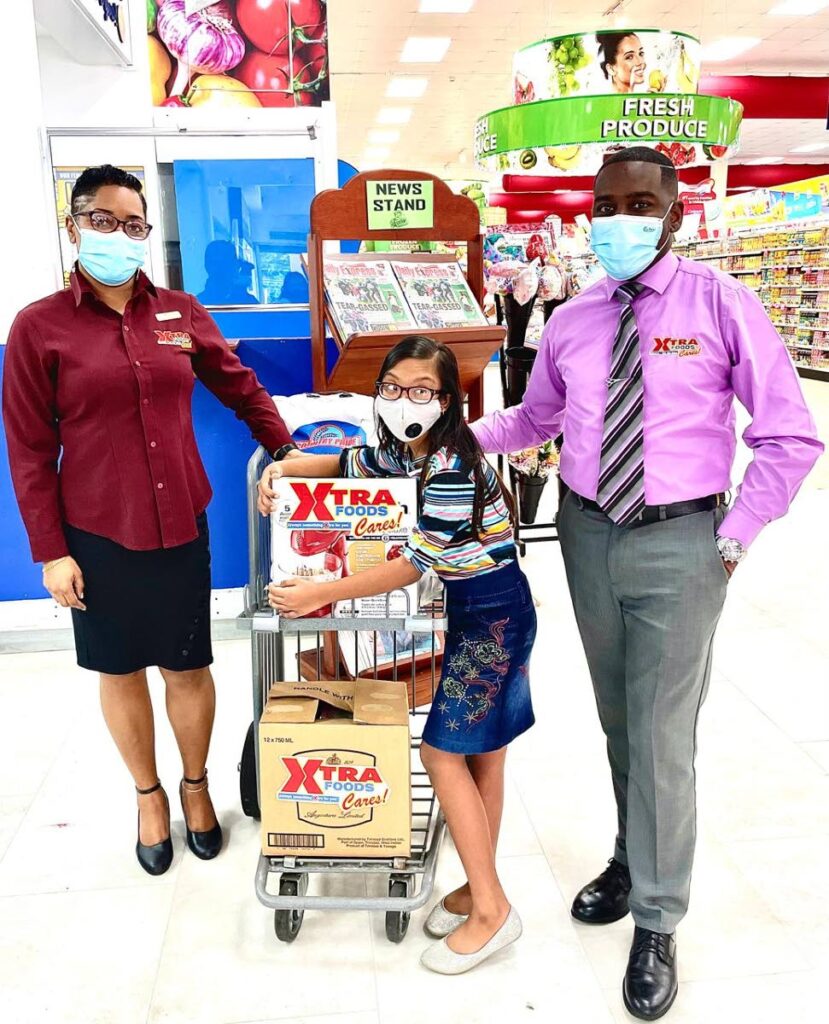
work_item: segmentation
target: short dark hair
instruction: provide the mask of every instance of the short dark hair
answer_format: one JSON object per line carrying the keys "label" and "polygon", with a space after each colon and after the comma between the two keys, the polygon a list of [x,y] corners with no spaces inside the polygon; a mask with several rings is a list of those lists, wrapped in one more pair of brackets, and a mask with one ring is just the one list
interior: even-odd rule
{"label": "short dark hair", "polygon": [[94,198],[100,188],[106,186],[116,186],[130,189],[140,195],[145,217],[147,212],[147,205],[140,180],[132,174],[120,168],[107,164],[85,169],[76,182],[72,190],[71,201],[71,211],[73,215],[81,212],[87,201]]}
{"label": "short dark hair", "polygon": [[668,157],[654,149],[644,146],[633,146],[621,150],[606,157],[602,166],[596,174],[594,181],[594,188],[603,170],[612,164],[628,162],[638,162],[654,164],[661,168],[661,175],[662,185],[668,189],[674,196],[678,195],[678,180],[675,167]]}

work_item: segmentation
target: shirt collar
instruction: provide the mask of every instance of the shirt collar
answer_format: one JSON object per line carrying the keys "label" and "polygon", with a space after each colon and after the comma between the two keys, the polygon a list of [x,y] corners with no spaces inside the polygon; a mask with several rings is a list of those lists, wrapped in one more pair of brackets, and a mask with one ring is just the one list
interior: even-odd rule
{"label": "shirt collar", "polygon": [[[72,293],[76,307],[79,306],[85,295],[95,296],[94,290],[91,284],[84,275],[80,272],[76,263],[70,275],[69,288]],[[153,296],[157,296],[156,287],[143,271],[139,270],[136,277],[133,298],[145,291],[150,292]]]}
{"label": "shirt collar", "polygon": [[[677,271],[679,264],[679,258],[669,249],[657,262],[637,277],[636,281],[661,295],[664,293]],[[623,283],[608,277],[606,281],[606,288],[608,300],[613,297],[617,288]]]}

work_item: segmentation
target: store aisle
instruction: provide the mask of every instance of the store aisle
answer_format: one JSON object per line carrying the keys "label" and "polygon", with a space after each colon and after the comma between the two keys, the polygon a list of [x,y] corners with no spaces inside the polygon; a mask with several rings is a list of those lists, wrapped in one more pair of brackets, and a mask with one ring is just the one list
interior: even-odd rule
{"label": "store aisle", "polygon": [[[556,546],[532,548],[527,562],[542,622],[532,678],[539,725],[514,745],[500,863],[505,885],[525,921],[525,936],[513,950],[464,978],[430,976],[416,964],[425,940],[418,913],[402,946],[387,943],[381,915],[309,914],[293,947],[276,942],[270,915],[252,894],[258,829],[238,811],[236,765],[250,707],[247,641],[241,639],[218,644],[219,722],[210,766],[213,789],[230,841],[217,863],[201,863],[183,852],[183,824],[174,794],[179,773],[167,724],[160,724],[161,770],[173,803],[176,862],[167,876],[150,881],[133,860],[134,813],[130,785],[99,719],[95,681],[73,666],[70,652],[6,655],[0,663],[0,1019],[17,1024],[242,1024],[402,1024],[555,1020],[572,1024],[606,1024],[626,1020],[619,993],[631,933],[629,921],[596,931],[571,923],[567,908],[576,889],[600,870],[612,850],[613,810],[602,741]],[[829,971],[829,928],[817,892],[829,866],[829,632],[826,628],[829,492],[809,485],[784,523],[771,526],[734,579],[719,637],[711,694],[699,724],[700,837],[691,911],[678,936],[682,993],[668,1020],[680,1024],[753,1020],[754,1024],[823,1020],[823,990],[818,981]],[[438,880],[441,892],[458,880],[458,860],[448,843],[443,850]]]}

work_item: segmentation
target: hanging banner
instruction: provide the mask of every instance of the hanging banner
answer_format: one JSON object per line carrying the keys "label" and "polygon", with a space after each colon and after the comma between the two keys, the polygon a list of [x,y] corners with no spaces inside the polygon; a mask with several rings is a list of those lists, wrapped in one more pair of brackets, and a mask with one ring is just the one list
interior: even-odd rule
{"label": "hanging banner", "polygon": [[589,99],[575,98],[544,100],[497,110],[479,119],[475,127],[474,152],[477,165],[487,171],[540,173],[538,168],[552,167],[561,172],[580,174],[594,173],[601,165],[603,156],[631,145],[648,145],[668,155],[678,168],[728,156],[738,140],[743,108],[737,101],[714,96],[673,94],[669,95],[602,95]]}
{"label": "hanging banner", "polygon": [[329,80],[326,0],[147,0],[147,23],[152,101],[155,106],[241,108],[315,106],[330,98]]}
{"label": "hanging banner", "polygon": [[527,46],[516,53],[513,65],[513,91],[516,104],[576,95],[585,96],[608,94],[671,93],[696,93],[699,81],[701,44],[697,38],[684,33],[652,29],[627,29],[618,31],[574,34],[546,39]]}

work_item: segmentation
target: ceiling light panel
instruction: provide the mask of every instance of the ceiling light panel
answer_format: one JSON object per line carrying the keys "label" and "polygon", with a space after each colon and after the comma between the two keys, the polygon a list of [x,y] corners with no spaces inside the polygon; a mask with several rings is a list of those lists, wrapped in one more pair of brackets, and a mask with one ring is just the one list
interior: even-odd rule
{"label": "ceiling light panel", "polygon": [[385,125],[397,125],[406,124],[410,121],[412,114],[411,108],[395,107],[383,107],[378,113],[376,120],[378,124]]}
{"label": "ceiling light panel", "polygon": [[372,129],[367,134],[367,140],[369,144],[381,146],[395,144],[400,138],[400,132],[392,129]]}
{"label": "ceiling light panel", "polygon": [[419,13],[428,14],[438,14],[445,13],[462,14],[469,13],[474,5],[475,0],[420,0]]}
{"label": "ceiling light panel", "polygon": [[784,0],[784,2],[779,3],[769,10],[768,14],[774,16],[787,16],[792,17],[809,16],[819,12],[829,7],[829,0]]}
{"label": "ceiling light panel", "polygon": [[437,63],[443,60],[451,44],[451,37],[421,37],[411,36],[405,42],[400,57],[401,63]]}
{"label": "ceiling light panel", "polygon": [[737,37],[723,37],[703,47],[701,55],[702,62],[718,62],[731,60],[747,52],[762,42],[758,37],[739,36]]}
{"label": "ceiling light panel", "polygon": [[428,87],[429,81],[426,77],[402,76],[394,76],[389,82],[386,91],[387,98],[402,99],[413,99],[422,97]]}

